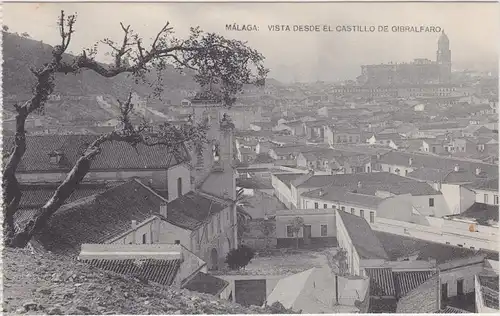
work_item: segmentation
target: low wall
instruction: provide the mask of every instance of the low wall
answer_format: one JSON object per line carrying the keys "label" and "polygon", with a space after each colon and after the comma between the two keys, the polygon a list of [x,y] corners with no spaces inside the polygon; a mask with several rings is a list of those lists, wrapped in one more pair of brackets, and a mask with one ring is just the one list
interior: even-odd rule
{"label": "low wall", "polygon": [[170,260],[183,258],[183,251],[180,245],[166,244],[82,244],[79,258],[83,260],[92,259],[157,259]]}

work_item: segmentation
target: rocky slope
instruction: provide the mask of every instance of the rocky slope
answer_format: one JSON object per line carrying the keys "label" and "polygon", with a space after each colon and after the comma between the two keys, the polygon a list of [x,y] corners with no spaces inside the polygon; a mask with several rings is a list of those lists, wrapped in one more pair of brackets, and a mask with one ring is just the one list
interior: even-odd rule
{"label": "rocky slope", "polygon": [[176,290],[152,284],[145,284],[135,279],[126,277],[94,268],[78,262],[65,260],[48,254],[34,254],[27,250],[21,250],[5,249],[3,253],[3,296],[4,300],[3,312],[9,314],[40,314],[59,315],[76,314],[80,315],[113,314],[246,314],[275,313],[274,309],[268,308],[252,307],[248,308],[219,299],[213,296],[185,290]]}

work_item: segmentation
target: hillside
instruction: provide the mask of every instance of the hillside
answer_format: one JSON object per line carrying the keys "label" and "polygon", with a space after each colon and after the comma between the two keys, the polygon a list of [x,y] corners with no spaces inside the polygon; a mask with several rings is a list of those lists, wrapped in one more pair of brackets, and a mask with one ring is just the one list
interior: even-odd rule
{"label": "hillside", "polygon": [[[131,89],[144,99],[151,95],[152,89],[146,85],[138,85],[126,74],[120,75],[114,78],[104,78],[91,71],[82,71],[81,73],[68,75],[58,74],[56,78],[56,84],[53,100],[49,101],[46,111],[46,115],[65,122],[69,119],[73,121],[91,121],[97,118],[104,120],[113,118],[110,112],[102,108],[97,100],[98,95],[108,99],[124,98]],[[6,110],[10,110],[13,103],[25,101],[31,96],[31,92],[35,82],[35,78],[30,71],[30,67],[39,66],[46,62],[50,61],[52,48],[53,47],[42,42],[3,31],[3,91]],[[176,104],[185,97],[185,93],[196,89],[197,85],[193,80],[191,75],[182,75],[172,68],[165,70],[162,79],[165,90],[161,100],[148,99],[148,105],[159,111],[165,111],[168,103]],[[151,82],[156,81],[156,74],[151,72]],[[70,54],[64,58],[74,58]],[[82,105],[75,108],[75,103]]]}
{"label": "hillside", "polygon": [[3,295],[4,299],[3,312],[21,314],[55,314],[59,315],[76,314],[82,315],[111,314],[247,314],[274,313],[270,308],[253,307],[249,308],[218,299],[213,296],[185,290],[175,290],[152,284],[145,284],[135,279],[96,269],[74,261],[66,261],[51,255],[32,254],[29,250],[19,250],[5,249],[3,255]]}

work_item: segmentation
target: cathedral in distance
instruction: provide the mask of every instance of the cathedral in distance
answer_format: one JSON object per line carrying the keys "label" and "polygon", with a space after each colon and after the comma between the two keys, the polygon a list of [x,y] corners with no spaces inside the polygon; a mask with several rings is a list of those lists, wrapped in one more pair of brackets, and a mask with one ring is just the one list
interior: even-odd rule
{"label": "cathedral in distance", "polygon": [[368,65],[361,66],[362,73],[357,79],[359,84],[371,86],[382,86],[408,84],[445,84],[450,82],[451,78],[451,56],[450,43],[447,35],[442,31],[438,41],[438,47],[435,62],[426,58],[418,58],[408,63],[395,63]]}

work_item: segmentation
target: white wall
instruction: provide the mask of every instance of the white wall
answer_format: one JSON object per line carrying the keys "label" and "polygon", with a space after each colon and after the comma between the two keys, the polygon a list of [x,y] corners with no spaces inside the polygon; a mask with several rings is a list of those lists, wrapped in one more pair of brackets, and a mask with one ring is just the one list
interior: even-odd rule
{"label": "white wall", "polygon": [[[498,197],[499,193],[499,192],[488,190],[480,190],[474,189],[476,195],[475,196],[475,201],[479,203],[484,203],[490,205],[497,205],[499,204],[495,204],[495,196]],[[485,194],[487,197],[487,201],[485,201]]]}
{"label": "white wall", "polygon": [[477,264],[463,267],[446,271],[440,273],[440,278],[441,284],[447,283],[448,293],[448,297],[452,297],[457,295],[457,280],[462,279],[464,282],[464,293],[470,293],[474,292],[475,288],[474,281],[475,275],[479,273],[483,270],[483,266],[482,262]]}
{"label": "white wall", "polygon": [[450,214],[459,214],[467,210],[474,202],[476,198],[473,192],[457,184],[441,184],[441,191],[450,211]]}
{"label": "white wall", "polygon": [[[316,210],[310,210],[302,212],[297,212],[296,214],[284,215],[276,215],[276,238],[295,238],[295,236],[291,237],[287,237],[287,226],[291,226],[290,222],[296,217],[303,217],[305,225],[311,225],[311,237],[315,238],[320,237],[336,237],[337,234],[335,220],[336,222],[335,214],[330,208],[329,213],[322,212],[325,210],[318,210],[319,215],[312,213]],[[327,225],[327,236],[321,236],[321,225]],[[299,237],[302,238],[303,236],[303,230],[301,229],[299,233]]]}
{"label": "white wall", "polygon": [[168,173],[167,171],[169,202],[178,198],[178,191],[177,184],[178,178],[182,178],[182,193],[183,195],[187,193],[191,190],[191,185],[190,180],[191,172],[187,166],[183,164],[180,164],[168,170]]}

